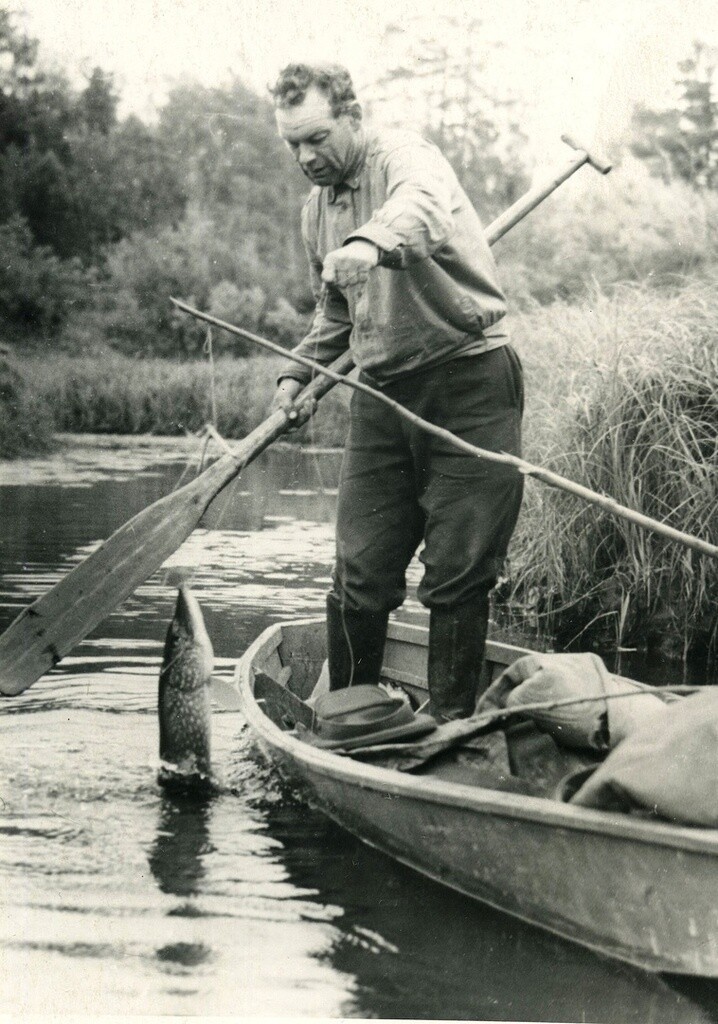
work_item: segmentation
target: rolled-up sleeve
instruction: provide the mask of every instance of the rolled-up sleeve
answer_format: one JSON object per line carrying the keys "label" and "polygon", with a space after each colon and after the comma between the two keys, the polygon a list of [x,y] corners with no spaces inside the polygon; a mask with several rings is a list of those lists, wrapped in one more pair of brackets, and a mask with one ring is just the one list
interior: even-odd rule
{"label": "rolled-up sleeve", "polygon": [[[310,268],[311,287],[317,304],[310,332],[292,351],[310,358],[323,365],[327,365],[348,349],[352,326],[346,298],[337,288],[321,280],[322,264],[308,236],[306,207],[303,219],[303,231]],[[282,366],[277,380],[292,378],[304,384],[308,383],[314,376],[311,369],[296,361],[288,360]]]}
{"label": "rolled-up sleeve", "polygon": [[346,242],[359,238],[371,241],[381,250],[379,263],[384,266],[398,268],[429,257],[450,239],[456,229],[452,209],[452,187],[453,173],[447,162],[435,146],[422,140],[397,147],[385,155],[386,200],[373,214],[371,218],[348,236]]}

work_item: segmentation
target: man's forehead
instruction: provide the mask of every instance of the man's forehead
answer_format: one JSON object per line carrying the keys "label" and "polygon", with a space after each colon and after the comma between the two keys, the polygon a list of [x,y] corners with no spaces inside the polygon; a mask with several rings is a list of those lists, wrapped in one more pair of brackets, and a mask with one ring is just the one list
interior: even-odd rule
{"label": "man's forehead", "polygon": [[276,108],[275,113],[276,121],[279,132],[283,135],[295,132],[310,132],[335,120],[327,95],[314,88],[308,90],[304,99],[301,103],[293,106]]}

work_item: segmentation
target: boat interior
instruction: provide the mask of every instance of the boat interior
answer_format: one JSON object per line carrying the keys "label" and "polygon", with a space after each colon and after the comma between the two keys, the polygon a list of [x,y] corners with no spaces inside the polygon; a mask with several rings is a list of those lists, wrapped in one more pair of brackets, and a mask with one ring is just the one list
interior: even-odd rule
{"label": "boat interior", "polygon": [[[601,756],[563,748],[528,720],[518,720],[451,744],[451,748],[419,759],[421,763],[409,766],[405,758],[396,756],[396,745],[356,751],[335,751],[341,756],[351,756],[378,766],[397,769],[449,782],[559,800],[568,799],[576,780],[598,763]],[[276,726],[310,742],[314,712],[311,701],[326,658],[324,624],[321,620],[309,623],[288,623],[275,630],[254,659],[254,694],[256,702]],[[407,697],[415,711],[427,703],[428,628],[394,621],[389,628],[380,682],[391,691],[396,688]],[[484,691],[515,660],[530,652],[516,646],[488,641],[480,688]],[[401,744],[407,752],[422,750],[422,739]],[[428,739],[439,739],[443,726],[439,726]]]}

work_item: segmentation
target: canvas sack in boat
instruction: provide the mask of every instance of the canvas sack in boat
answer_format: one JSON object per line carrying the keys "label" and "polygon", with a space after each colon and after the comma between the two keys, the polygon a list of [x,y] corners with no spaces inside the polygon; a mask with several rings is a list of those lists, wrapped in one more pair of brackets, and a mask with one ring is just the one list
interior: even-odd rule
{"label": "canvas sack in boat", "polygon": [[607,810],[645,809],[675,822],[697,826],[718,827],[718,690],[711,688],[705,692],[689,696],[667,706],[659,724],[654,720],[628,736],[595,770],[570,800],[572,804]]}
{"label": "canvas sack in boat", "polygon": [[[524,704],[565,700],[572,697],[608,697],[605,701],[598,700],[532,712],[531,717],[537,726],[548,733],[561,745],[574,749],[604,752],[615,747],[627,736],[665,712],[667,706],[660,697],[625,679],[612,676],[599,657],[593,654],[548,654],[538,653],[521,657],[505,670],[480,699],[477,711],[481,712],[499,708],[516,708]],[[617,696],[633,690],[636,696]]]}
{"label": "canvas sack in boat", "polygon": [[318,696],[314,705],[314,718],[310,736],[303,737],[315,745],[327,748],[341,748],[347,750],[372,744],[387,743],[431,732],[436,726],[434,719],[428,715],[415,713],[406,698],[399,694],[391,694],[381,686],[369,685],[357,685]]}

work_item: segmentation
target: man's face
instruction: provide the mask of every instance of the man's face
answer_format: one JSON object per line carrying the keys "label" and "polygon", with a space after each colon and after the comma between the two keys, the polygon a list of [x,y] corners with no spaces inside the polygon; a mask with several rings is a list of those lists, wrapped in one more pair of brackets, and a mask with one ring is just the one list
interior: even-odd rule
{"label": "man's face", "polygon": [[356,145],[360,120],[346,113],[334,118],[327,96],[315,87],[309,87],[302,103],[295,106],[277,108],[275,113],[279,135],[284,140],[306,176],[315,184],[321,186],[335,185],[342,182]]}

